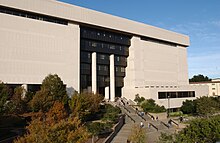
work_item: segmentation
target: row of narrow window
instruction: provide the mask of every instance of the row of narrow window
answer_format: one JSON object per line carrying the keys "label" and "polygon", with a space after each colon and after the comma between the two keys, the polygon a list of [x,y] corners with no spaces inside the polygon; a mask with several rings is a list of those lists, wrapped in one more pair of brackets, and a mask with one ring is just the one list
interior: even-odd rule
{"label": "row of narrow window", "polygon": [[195,91],[180,91],[176,92],[158,92],[158,99],[162,99],[177,98],[182,98],[195,97]]}
{"label": "row of narrow window", "polygon": [[[97,65],[97,70],[100,71],[109,71],[109,66],[107,65]],[[83,64],[85,63],[81,64],[81,69],[84,70],[90,70],[91,69],[91,65],[89,64]],[[120,72],[125,73],[125,67],[122,67],[116,66],[115,69],[116,72]]]}
{"label": "row of narrow window", "polygon": [[68,21],[63,19],[50,16],[42,15],[43,14],[38,14],[30,12],[28,12],[20,10],[4,7],[0,6],[0,13],[1,13],[17,16],[27,18],[43,21],[59,24],[66,25],[68,25]]}
{"label": "row of narrow window", "polygon": [[86,38],[99,40],[103,41],[107,41],[115,43],[117,43],[125,45],[130,45],[130,37],[121,34],[115,33],[110,32],[101,30],[90,28],[81,27],[81,37]]}
{"label": "row of narrow window", "polygon": [[146,41],[147,41],[160,44],[166,45],[170,46],[177,47],[177,44],[170,42],[156,39],[144,37],[141,37],[141,40]]}

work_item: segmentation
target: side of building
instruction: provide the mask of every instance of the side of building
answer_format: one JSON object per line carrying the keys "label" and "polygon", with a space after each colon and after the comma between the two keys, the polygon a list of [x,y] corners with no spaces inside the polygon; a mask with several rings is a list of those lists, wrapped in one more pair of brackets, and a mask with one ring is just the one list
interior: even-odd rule
{"label": "side of building", "polygon": [[141,23],[114,16],[68,4],[57,1],[43,0],[18,0],[12,1],[0,0],[0,17],[1,21],[0,26],[0,79],[8,84],[12,86],[22,85],[29,90],[34,90],[38,89],[44,77],[50,73],[59,75],[65,83],[70,94],[75,90],[81,92],[85,91],[104,94],[107,99],[114,101],[116,96],[129,98],[133,100],[136,94],[149,98],[155,99],[157,103],[167,107],[167,100],[171,100],[171,106],[174,108],[181,106],[182,101],[186,99],[192,99],[206,94],[206,88],[200,87],[192,88],[188,82],[187,49],[189,45],[189,37],[184,35],[155,27]]}

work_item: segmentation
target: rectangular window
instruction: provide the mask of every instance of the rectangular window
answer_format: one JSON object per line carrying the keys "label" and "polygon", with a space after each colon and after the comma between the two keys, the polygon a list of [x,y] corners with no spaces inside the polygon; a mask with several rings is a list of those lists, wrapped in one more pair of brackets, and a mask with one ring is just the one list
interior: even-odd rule
{"label": "rectangular window", "polygon": [[121,67],[121,72],[125,73],[123,72],[125,72],[125,68],[123,67]]}
{"label": "rectangular window", "polygon": [[121,61],[120,60],[120,57],[119,56],[115,56],[117,62]]}
{"label": "rectangular window", "polygon": [[92,47],[97,47],[97,43],[96,42],[92,42]]}
{"label": "rectangular window", "polygon": [[53,16],[48,16],[40,14],[38,14],[30,12],[19,10],[11,8],[7,8],[2,6],[0,6],[0,13],[1,13],[17,16],[27,18],[38,20],[54,23],[58,24],[67,25],[68,25],[68,21],[61,18],[51,17]]}
{"label": "rectangular window", "polygon": [[109,49],[114,50],[115,49],[115,45],[111,45],[110,44]]}
{"label": "rectangular window", "polygon": [[105,59],[105,55],[101,54],[100,57],[101,60],[104,60]]}
{"label": "rectangular window", "polygon": [[173,98],[182,98],[195,97],[195,91],[180,91],[176,92],[158,92],[158,99],[162,99]]}

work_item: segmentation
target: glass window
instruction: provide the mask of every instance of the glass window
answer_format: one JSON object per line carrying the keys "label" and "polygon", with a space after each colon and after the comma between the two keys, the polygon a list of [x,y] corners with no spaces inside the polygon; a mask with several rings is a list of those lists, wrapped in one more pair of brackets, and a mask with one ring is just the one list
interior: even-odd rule
{"label": "glass window", "polygon": [[97,43],[96,42],[92,42],[92,47],[97,47]]}
{"label": "glass window", "polygon": [[120,62],[118,61],[120,61],[120,57],[118,56],[116,56],[116,61]]}
{"label": "glass window", "polygon": [[89,52],[87,55],[88,59],[92,58],[91,57],[91,54]]}
{"label": "glass window", "polygon": [[105,59],[105,55],[101,54],[100,57],[100,59],[104,60]]}
{"label": "glass window", "polygon": [[118,67],[115,67],[115,71],[118,72]]}
{"label": "glass window", "polygon": [[109,48],[113,50],[115,49],[115,45],[110,45]]}
{"label": "glass window", "polygon": [[104,66],[104,71],[108,71],[108,66]]}
{"label": "glass window", "polygon": [[98,70],[100,71],[101,70],[101,66],[99,64],[98,66]]}
{"label": "glass window", "polygon": [[123,67],[121,67],[121,72],[125,73],[123,72],[125,72],[125,68]]}

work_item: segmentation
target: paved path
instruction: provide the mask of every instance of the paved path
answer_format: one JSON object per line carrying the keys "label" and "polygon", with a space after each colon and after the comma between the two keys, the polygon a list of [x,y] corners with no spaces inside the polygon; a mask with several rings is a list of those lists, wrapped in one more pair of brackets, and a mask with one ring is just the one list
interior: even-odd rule
{"label": "paved path", "polygon": [[[117,104],[121,109],[123,113],[127,115],[125,119],[125,123],[124,125],[113,140],[112,143],[127,143],[127,140],[130,134],[131,134],[132,128],[136,125],[138,125],[139,126],[141,121],[145,124],[144,128],[146,128],[146,134],[147,136],[146,143],[153,143],[157,141],[162,131],[163,132],[169,133],[173,133],[176,131],[176,127],[177,126],[173,125],[169,128],[168,129],[165,125],[161,124],[161,121],[151,120],[152,119],[148,116],[146,115],[143,117],[147,120],[146,121],[136,114],[136,110],[132,107],[127,104],[126,105],[127,101],[124,101],[125,105],[123,108],[123,104],[120,103],[120,106],[118,102]],[[148,123],[150,123],[155,126],[158,130],[154,128],[151,126],[148,130]],[[168,123],[166,122],[169,120],[165,119],[163,121],[164,123]]]}

